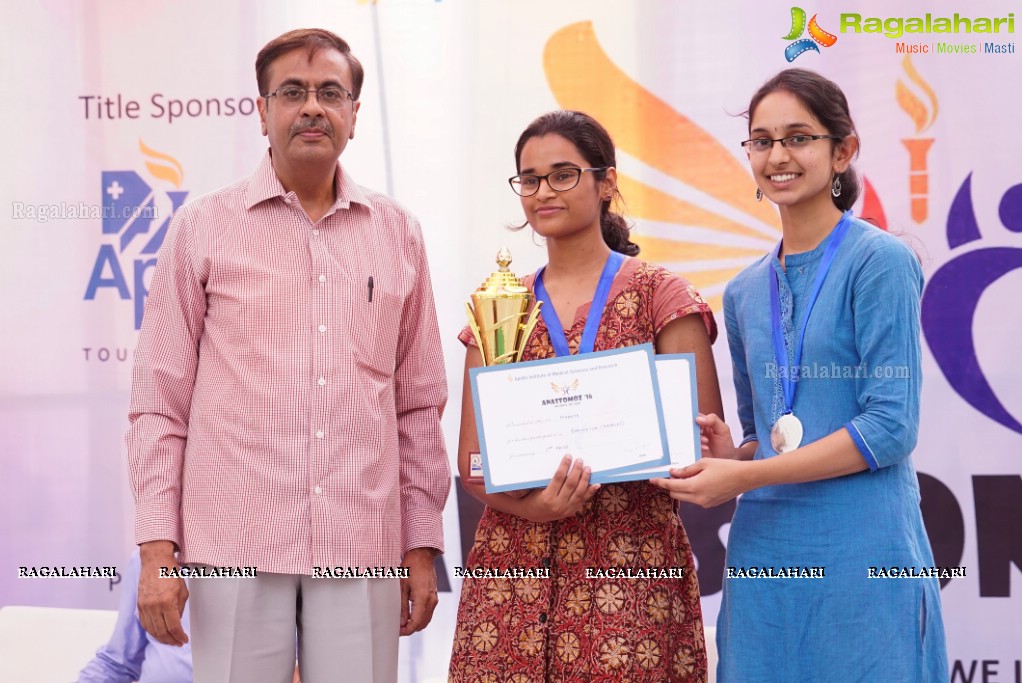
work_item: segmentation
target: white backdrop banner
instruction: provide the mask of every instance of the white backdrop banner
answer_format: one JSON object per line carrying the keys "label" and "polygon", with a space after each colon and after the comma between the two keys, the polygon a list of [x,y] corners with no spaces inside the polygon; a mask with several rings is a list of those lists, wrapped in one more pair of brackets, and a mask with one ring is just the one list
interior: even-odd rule
{"label": "white backdrop banner", "polygon": [[[265,42],[291,28],[320,25],[346,37],[367,69],[357,134],[342,161],[360,183],[392,194],[421,218],[427,240],[451,391],[444,427],[454,466],[464,351],[454,337],[464,323],[463,301],[490,271],[497,248],[510,245],[517,273],[530,272],[545,260],[529,233],[505,230],[523,217],[508,184],[517,135],[536,115],[557,107],[584,109],[606,124],[618,144],[620,185],[643,255],[692,279],[718,313],[724,283],[778,241],[780,220],[768,202],[754,202],[754,185],[739,143],[747,132],[741,114],[759,83],[789,65],[814,69],[836,80],[847,93],[862,141],[858,167],[867,184],[859,212],[905,239],[919,252],[928,278],[922,307],[925,343],[922,427],[914,458],[922,485],[924,517],[939,565],[966,567],[966,576],[944,582],[942,594],[954,681],[1022,681],[1019,615],[1022,611],[1022,365],[1018,361],[1022,268],[1022,138],[1018,129],[1022,59],[1016,49],[1015,2],[862,1],[837,3],[614,1],[344,0],[273,5],[189,0],[172,4],[56,2],[23,3],[0,24],[4,103],[0,115],[11,162],[0,171],[3,318],[0,384],[0,604],[115,608],[120,580],[18,578],[19,566],[124,565],[131,549],[133,512],[123,441],[133,352],[148,286],[169,219],[184,202],[250,174],[266,147],[255,111],[254,55]],[[443,594],[431,627],[402,644],[402,681],[445,681],[461,579],[453,576],[472,537],[478,506],[455,486],[445,517],[448,551],[440,565]],[[681,511],[697,556],[706,621],[713,624],[719,603],[730,506]],[[727,416],[736,420],[724,332],[715,347]]]}

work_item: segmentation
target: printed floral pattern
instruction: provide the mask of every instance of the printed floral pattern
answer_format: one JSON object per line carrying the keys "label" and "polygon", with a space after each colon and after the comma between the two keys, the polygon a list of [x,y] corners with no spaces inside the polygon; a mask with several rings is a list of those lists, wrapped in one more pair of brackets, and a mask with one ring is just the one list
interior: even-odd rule
{"label": "printed floral pattern", "polygon": [[627,488],[616,486],[601,498],[601,504],[606,512],[612,514],[622,513],[628,506]]}
{"label": "printed floral pattern", "polygon": [[569,664],[575,661],[578,657],[581,651],[581,643],[579,638],[573,633],[567,632],[562,634],[557,638],[556,647],[557,655],[561,662]]}
{"label": "printed floral pattern", "polygon": [[639,642],[636,648],[636,661],[643,669],[647,670],[652,669],[658,666],[661,658],[659,645],[655,639],[649,638]]}
{"label": "printed floral pattern", "polygon": [[600,660],[604,668],[609,671],[614,672],[618,671],[627,666],[630,658],[630,648],[626,639],[622,637],[615,637],[603,641],[600,646]]}
{"label": "printed floral pattern", "polygon": [[[603,485],[595,497],[574,517],[542,525],[486,507],[466,564],[484,567],[550,567],[550,578],[464,580],[448,680],[458,683],[477,681],[575,683],[610,680],[637,683],[671,683],[706,681],[706,663],[697,580],[687,535],[674,513],[671,498],[646,482]],[[654,341],[656,333],[675,318],[699,313],[713,339],[717,332],[709,309],[688,282],[658,267],[629,258],[616,277],[596,341],[596,351]],[[685,567],[683,579],[643,579],[587,578],[585,570],[611,567]],[[553,357],[548,331],[541,319],[526,345],[525,360]],[[576,351],[588,308],[583,306],[567,334],[570,349]],[[473,343],[466,328],[459,337],[465,343]]]}
{"label": "printed floral pattern", "polygon": [[620,611],[624,607],[625,599],[625,592],[623,587],[615,583],[607,583],[600,586],[597,590],[595,596],[595,601],[597,606],[600,611],[606,614],[613,614]]}
{"label": "printed floral pattern", "polygon": [[491,650],[497,642],[499,633],[496,625],[491,622],[484,622],[475,629],[472,638],[472,644],[474,649],[483,652],[487,652]]}

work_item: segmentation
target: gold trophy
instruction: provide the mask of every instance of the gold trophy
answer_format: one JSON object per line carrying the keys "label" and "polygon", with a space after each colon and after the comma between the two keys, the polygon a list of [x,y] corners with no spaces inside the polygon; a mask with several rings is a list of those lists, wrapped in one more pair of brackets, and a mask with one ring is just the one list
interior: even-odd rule
{"label": "gold trophy", "polygon": [[512,260],[509,249],[503,246],[497,254],[496,261],[499,267],[471,296],[472,304],[466,303],[469,324],[486,366],[520,361],[528,339],[538,321],[540,302],[536,302],[530,314],[528,308],[535,297],[508,268]]}

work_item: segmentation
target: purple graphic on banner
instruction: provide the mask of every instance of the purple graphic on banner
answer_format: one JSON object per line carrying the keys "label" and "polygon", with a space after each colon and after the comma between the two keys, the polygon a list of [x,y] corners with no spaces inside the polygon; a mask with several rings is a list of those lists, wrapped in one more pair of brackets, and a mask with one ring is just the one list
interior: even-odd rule
{"label": "purple graphic on banner", "polygon": [[[104,288],[114,289],[120,300],[134,300],[134,328],[140,329],[147,293],[146,278],[157,262],[156,255],[161,247],[174,214],[188,196],[188,190],[167,190],[166,195],[170,202],[170,211],[154,231],[153,224],[161,215],[155,204],[155,190],[133,169],[101,172],[102,222],[102,234],[119,236],[115,243],[102,244],[99,248],[84,296],[84,300],[95,300],[99,291]],[[158,178],[169,180],[179,187],[182,175],[178,161],[142,146],[147,156],[170,161],[172,166],[147,161],[147,167]],[[133,243],[142,245],[132,258],[127,255]],[[138,236],[147,237],[144,241],[135,242]]]}
{"label": "purple graphic on banner", "polygon": [[135,236],[147,234],[156,212],[151,188],[133,171],[103,171],[102,176],[103,198],[103,234],[120,234],[120,242],[119,251],[123,253]]}
{"label": "purple graphic on banner", "polygon": [[954,249],[967,243],[981,238],[978,225],[973,208],[971,196],[971,172],[966,178],[955,197],[950,208],[947,225],[947,237],[949,248]]}
{"label": "purple graphic on banner", "polygon": [[[104,171],[101,175],[101,195],[103,202],[103,226],[102,230],[104,234],[119,234],[132,219],[132,214],[135,207],[142,207],[147,199],[151,205],[151,188],[133,171]],[[122,242],[122,250],[126,243]]]}
{"label": "purple graphic on banner", "polygon": [[[981,296],[988,287],[1008,273],[1022,268],[1022,248],[991,247],[973,250],[953,258],[934,273],[927,286],[922,301],[922,326],[931,351],[941,370],[953,389],[973,407],[984,415],[1009,429],[1022,434],[1022,423],[1008,411],[992,389],[979,364],[973,334],[976,309]],[[952,249],[975,241],[981,238],[971,196],[971,174],[966,178],[952,203],[947,222],[947,241]],[[1022,183],[1010,188],[1001,198],[999,216],[1005,227],[1013,232],[1022,232]]]}

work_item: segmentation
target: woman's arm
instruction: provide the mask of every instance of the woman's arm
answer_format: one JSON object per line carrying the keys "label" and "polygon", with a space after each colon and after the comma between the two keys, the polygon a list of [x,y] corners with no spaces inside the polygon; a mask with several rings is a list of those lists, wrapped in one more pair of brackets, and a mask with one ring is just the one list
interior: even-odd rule
{"label": "woman's arm", "polygon": [[714,414],[723,420],[723,410],[714,358],[712,352],[710,339],[701,316],[697,314],[691,314],[676,319],[667,324],[656,337],[655,346],[657,354],[694,353],[697,378],[699,413]]}
{"label": "woman's arm", "polygon": [[462,397],[462,410],[458,454],[458,466],[462,488],[485,504],[502,512],[519,516],[534,522],[548,522],[574,515],[599,490],[599,485],[589,485],[590,471],[581,460],[572,460],[568,454],[562,459],[549,485],[545,488],[509,493],[487,493],[483,483],[470,477],[470,466],[471,454],[480,452],[469,375],[469,369],[482,366],[481,354],[475,346],[469,346],[467,350]]}
{"label": "woman's arm", "polygon": [[[673,498],[707,507],[716,506],[752,489],[772,485],[809,482],[842,476],[866,470],[868,465],[845,427],[833,433],[804,447],[766,459],[745,461],[716,458],[703,458],[688,467],[671,471],[673,479],[655,479],[655,484],[669,491]],[[725,424],[711,417],[710,428],[717,430],[726,430],[730,440],[730,432]]]}
{"label": "woman's arm", "polygon": [[[671,473],[680,479],[657,480],[657,484],[671,492],[672,497],[708,507],[720,504],[746,491],[764,486],[807,482],[833,478],[895,464],[909,455],[915,444],[918,425],[920,374],[919,306],[922,286],[922,274],[917,260],[906,246],[894,241],[881,244],[866,257],[854,280],[852,301],[856,348],[861,364],[873,374],[855,385],[861,412],[841,428],[819,440],[790,452],[752,462],[732,462],[715,459],[702,459],[693,465]],[[711,416],[701,426],[711,440],[731,437],[728,427]],[[886,371],[880,376],[875,369]]]}

